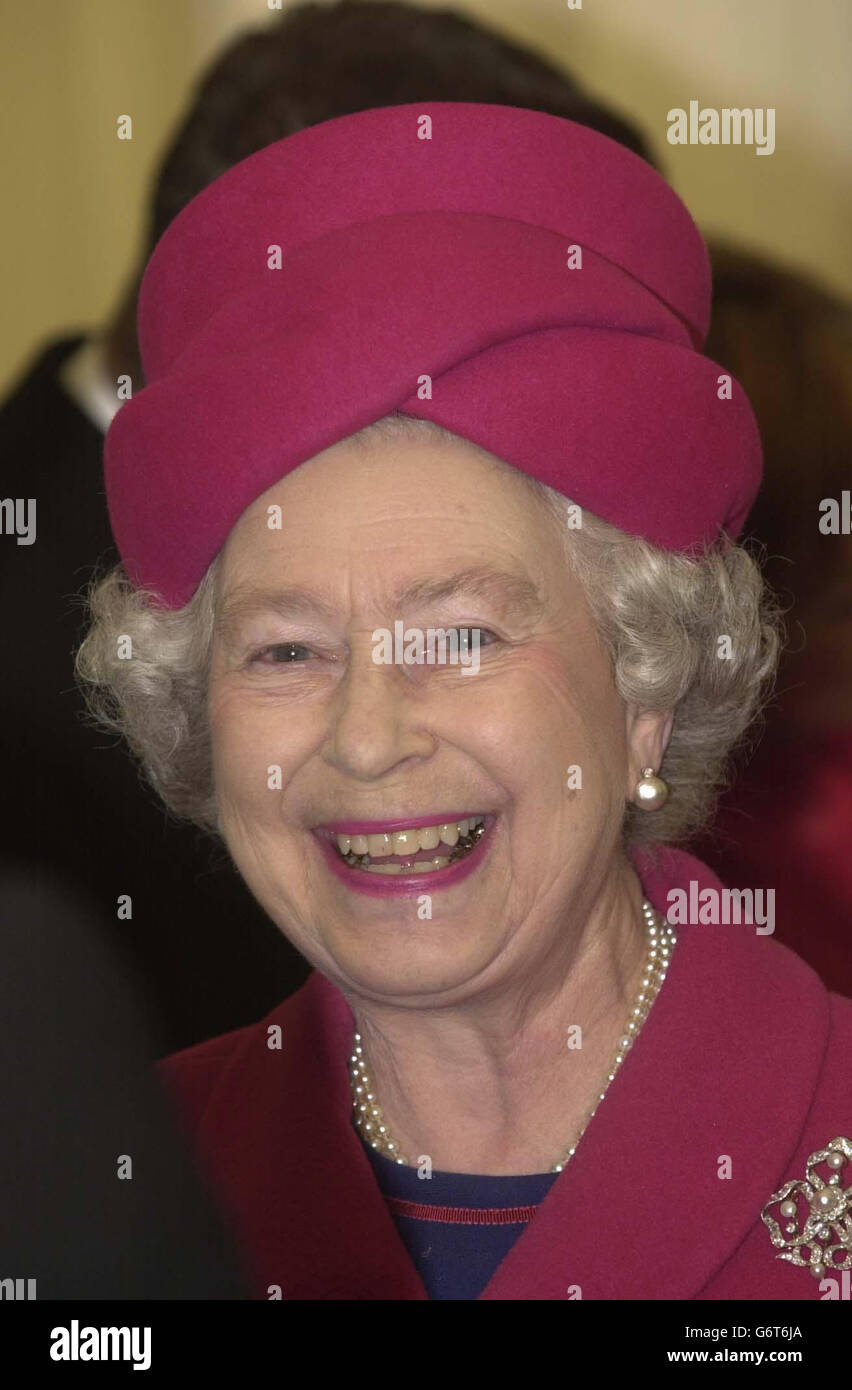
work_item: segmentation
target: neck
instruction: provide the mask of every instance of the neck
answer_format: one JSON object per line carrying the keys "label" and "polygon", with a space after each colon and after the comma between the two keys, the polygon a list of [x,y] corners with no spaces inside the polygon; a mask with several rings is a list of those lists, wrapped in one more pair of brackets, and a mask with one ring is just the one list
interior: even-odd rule
{"label": "neck", "polygon": [[503,983],[464,1000],[422,1008],[403,1007],[350,998],[370,1077],[389,1131],[411,1164],[428,1154],[434,1170],[499,1175],[549,1171],[571,1145],[603,1088],[638,989],[645,958],[646,940],[641,910],[642,891],[633,869],[625,866],[612,887],[556,934],[552,949],[536,963],[535,973]]}

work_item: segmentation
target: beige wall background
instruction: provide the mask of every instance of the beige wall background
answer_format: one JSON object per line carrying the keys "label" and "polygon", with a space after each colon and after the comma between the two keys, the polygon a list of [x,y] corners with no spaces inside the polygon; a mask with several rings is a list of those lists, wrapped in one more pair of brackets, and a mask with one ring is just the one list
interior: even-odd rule
{"label": "beige wall background", "polygon": [[[852,301],[852,237],[849,230],[852,175],[852,0],[582,0],[582,9],[570,9],[567,0],[460,0],[455,6],[551,57],[602,99],[643,127],[673,184],[706,234],[721,235],[816,277]],[[0,138],[5,206],[0,263],[0,390],[4,390],[38,344],[65,331],[94,327],[108,315],[139,251],[143,212],[155,163],[203,65],[241,28],[275,22],[266,0],[66,0],[46,5],[27,0],[1,0]],[[666,142],[666,112],[695,98],[704,106],[775,107],[776,151],[767,158],[746,147],[670,147]],[[117,118],[128,113],[133,118],[133,140],[117,140]]]}

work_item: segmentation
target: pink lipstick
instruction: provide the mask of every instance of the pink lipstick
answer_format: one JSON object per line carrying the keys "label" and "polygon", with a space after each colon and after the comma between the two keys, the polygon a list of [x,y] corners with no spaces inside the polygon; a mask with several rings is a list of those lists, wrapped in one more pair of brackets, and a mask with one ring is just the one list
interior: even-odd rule
{"label": "pink lipstick", "polygon": [[[381,822],[349,821],[316,828],[314,834],[327,865],[337,878],[353,891],[372,897],[416,897],[456,885],[478,870],[489,850],[494,816],[484,815],[484,831],[473,846],[462,857],[442,868],[424,873],[415,872],[390,875],[371,874],[346,862],[334,843],[334,834],[379,834],[439,823],[436,817]],[[465,814],[444,816],[442,812],[440,824],[466,819]]]}

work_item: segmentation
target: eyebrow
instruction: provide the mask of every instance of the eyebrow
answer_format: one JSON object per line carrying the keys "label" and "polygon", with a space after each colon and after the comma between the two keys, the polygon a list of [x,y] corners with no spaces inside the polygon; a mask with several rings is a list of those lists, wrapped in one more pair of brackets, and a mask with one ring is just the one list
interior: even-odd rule
{"label": "eyebrow", "polygon": [[[490,566],[474,566],[441,578],[426,578],[413,581],[395,595],[391,606],[398,608],[420,604],[426,605],[461,595],[469,595],[500,605],[523,616],[537,617],[545,605],[540,590],[532,580],[514,572],[496,569]],[[332,620],[336,613],[336,608],[319,594],[292,585],[272,590],[236,590],[223,604],[216,626],[222,632],[229,633],[242,621],[271,611],[282,616],[324,617]]]}

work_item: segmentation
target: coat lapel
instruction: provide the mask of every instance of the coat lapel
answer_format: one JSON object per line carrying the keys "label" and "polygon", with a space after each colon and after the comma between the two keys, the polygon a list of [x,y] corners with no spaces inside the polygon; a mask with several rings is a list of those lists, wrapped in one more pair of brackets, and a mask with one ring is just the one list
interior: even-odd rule
{"label": "coat lapel", "polygon": [[[352,1122],[348,1069],[354,1022],[343,995],[316,971],[301,988],[248,1034],[222,1074],[204,1115],[199,1137],[201,1150],[213,1157],[213,1179],[221,1190],[241,1244],[255,1297],[273,1298],[270,1287],[280,1286],[282,1299],[402,1300],[427,1299],[426,1290],[397,1232]],[[270,1029],[282,1028],[281,1048],[269,1048]]]}
{"label": "coat lapel", "polygon": [[[829,1015],[825,989],[808,967],[748,927],[691,925],[681,928],[666,981],[642,1030],[570,1162],[482,1294],[481,1299],[558,1300],[578,1285],[585,1300],[687,1300],[695,1297],[747,1236],[798,1146],[828,1037]],[[636,862],[648,898],[664,913],[669,889],[696,880],[700,888],[722,886],[706,867],[682,852],[664,851],[656,867],[648,859]],[[719,1176],[729,1158],[731,1177]],[[767,1244],[767,1276],[773,1262]]]}
{"label": "coat lapel", "polygon": [[[689,1299],[696,1295],[747,1235],[797,1147],[829,1032],[827,998],[818,978],[797,959],[745,926],[686,926],[681,931],[666,981],[640,1034],[569,1163],[480,1296],[481,1300],[565,1300],[578,1285],[583,1299]],[[224,1069],[204,1115],[200,1139],[245,1245],[257,1296],[267,1298],[276,1284],[285,1299],[426,1300],[426,1290],[398,1234],[352,1124],[347,1062],[355,1024],[341,992],[315,971],[300,991],[249,1031]],[[636,861],[646,894],[664,912],[668,889],[697,879],[699,887],[722,887],[707,868],[683,853],[664,851],[659,863]],[[275,1024],[283,1029],[281,1049],[266,1045]],[[731,1178],[718,1176],[729,1159]]]}

